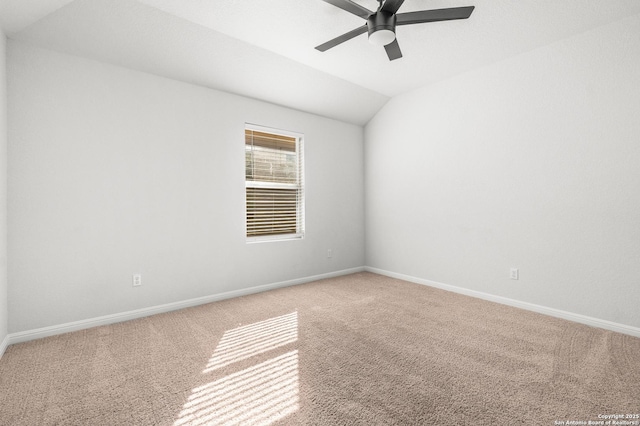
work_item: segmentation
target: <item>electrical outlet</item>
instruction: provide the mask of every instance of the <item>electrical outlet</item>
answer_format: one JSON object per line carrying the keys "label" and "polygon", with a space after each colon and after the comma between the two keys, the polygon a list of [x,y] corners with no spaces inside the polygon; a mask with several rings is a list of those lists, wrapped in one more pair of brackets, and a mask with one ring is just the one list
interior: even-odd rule
{"label": "electrical outlet", "polygon": [[133,286],[141,286],[142,284],[141,278],[141,274],[134,274],[133,277]]}
{"label": "electrical outlet", "polygon": [[511,268],[510,271],[510,279],[514,280],[518,280],[519,278],[519,272],[517,268]]}
{"label": "electrical outlet", "polygon": [[332,258],[333,252],[332,254],[332,249],[328,249],[327,252],[327,258]]}

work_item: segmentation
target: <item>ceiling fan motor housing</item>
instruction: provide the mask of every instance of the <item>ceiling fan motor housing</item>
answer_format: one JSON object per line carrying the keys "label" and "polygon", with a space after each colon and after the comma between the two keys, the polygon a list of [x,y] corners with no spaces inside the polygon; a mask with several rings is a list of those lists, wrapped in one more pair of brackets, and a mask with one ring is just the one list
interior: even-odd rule
{"label": "ceiling fan motor housing", "polygon": [[[387,43],[383,42],[382,45],[390,43],[395,39],[396,15],[382,11],[378,11],[370,16],[367,20],[368,34],[370,41],[374,42],[375,37],[387,33],[389,38]],[[381,33],[375,35],[373,34],[379,32]],[[387,32],[393,33],[391,35]],[[373,35],[374,39],[371,39]]]}

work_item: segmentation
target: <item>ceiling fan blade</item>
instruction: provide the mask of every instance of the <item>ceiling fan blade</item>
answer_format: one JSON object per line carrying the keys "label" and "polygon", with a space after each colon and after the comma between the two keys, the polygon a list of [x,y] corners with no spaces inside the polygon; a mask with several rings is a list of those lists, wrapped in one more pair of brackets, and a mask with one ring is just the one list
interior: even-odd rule
{"label": "ceiling fan blade", "polygon": [[468,19],[476,6],[470,6],[468,7],[462,7],[421,11],[402,13],[396,15],[397,19],[396,25],[404,25],[421,23],[442,21],[464,19]]}
{"label": "ceiling fan blade", "polygon": [[342,43],[351,39],[359,35],[367,32],[367,24],[364,25],[344,34],[333,39],[320,45],[314,48],[322,52],[323,52]]}
{"label": "ceiling fan blade", "polygon": [[381,10],[385,12],[387,12],[391,14],[395,14],[403,3],[405,1],[403,0],[386,0]]}
{"label": "ceiling fan blade", "polygon": [[401,58],[402,54],[397,40],[396,38],[394,41],[389,44],[384,46],[385,49],[390,61]]}
{"label": "ceiling fan blade", "polygon": [[322,0],[324,1],[346,11],[362,18],[366,19],[375,12],[371,11],[350,0]]}

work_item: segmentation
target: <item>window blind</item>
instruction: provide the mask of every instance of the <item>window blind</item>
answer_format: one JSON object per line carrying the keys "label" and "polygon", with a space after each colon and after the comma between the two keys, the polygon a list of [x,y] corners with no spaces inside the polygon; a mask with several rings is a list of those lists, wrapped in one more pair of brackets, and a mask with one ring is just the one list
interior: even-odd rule
{"label": "window blind", "polygon": [[245,133],[246,223],[246,237],[253,239],[266,239],[303,237],[303,215],[304,197],[302,175],[302,142],[300,137],[292,136],[247,128]]}

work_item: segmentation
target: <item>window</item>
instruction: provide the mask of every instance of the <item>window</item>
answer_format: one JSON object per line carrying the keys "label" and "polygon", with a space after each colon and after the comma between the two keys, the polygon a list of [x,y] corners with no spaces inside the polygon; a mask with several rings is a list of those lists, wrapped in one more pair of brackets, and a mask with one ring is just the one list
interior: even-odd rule
{"label": "window", "polygon": [[302,135],[250,125],[245,127],[245,176],[246,198],[246,234],[248,241],[254,241],[302,238],[304,233],[304,195],[303,172],[303,144]]}

